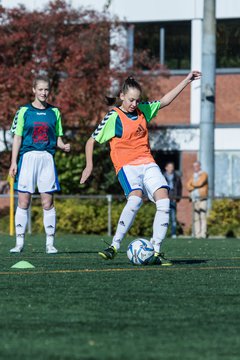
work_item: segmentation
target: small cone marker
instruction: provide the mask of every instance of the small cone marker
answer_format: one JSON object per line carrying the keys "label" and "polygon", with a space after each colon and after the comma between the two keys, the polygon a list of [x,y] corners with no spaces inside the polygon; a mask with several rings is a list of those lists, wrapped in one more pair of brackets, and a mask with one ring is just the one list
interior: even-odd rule
{"label": "small cone marker", "polygon": [[26,261],[20,261],[18,262],[12,266],[11,267],[11,268],[24,269],[31,269],[36,267],[34,266],[30,263]]}

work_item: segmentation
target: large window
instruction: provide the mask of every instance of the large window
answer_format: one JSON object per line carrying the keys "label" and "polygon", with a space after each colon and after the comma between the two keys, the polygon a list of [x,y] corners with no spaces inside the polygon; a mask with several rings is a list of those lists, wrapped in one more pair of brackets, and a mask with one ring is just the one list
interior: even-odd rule
{"label": "large window", "polygon": [[230,19],[228,20],[218,20],[217,23],[217,68],[229,68],[240,67],[240,19]]}
{"label": "large window", "polygon": [[[148,65],[147,62],[141,61],[141,55],[145,50],[152,60],[161,63],[160,59],[163,59],[163,63],[170,69],[179,70],[190,69],[191,47],[191,21],[183,21],[179,22],[164,22],[136,23],[134,26],[134,63],[139,65],[144,69],[148,69]],[[239,27],[240,19],[228,19],[226,20],[217,20],[216,31],[216,64],[217,68],[240,68],[240,25]],[[159,35],[161,31],[162,37]]]}
{"label": "large window", "polygon": [[153,156],[157,164],[158,164],[162,171],[163,172],[165,171],[165,167],[168,162],[173,162],[175,166],[175,170],[181,173],[181,152],[179,151],[174,150],[170,151],[163,151],[159,150],[157,151],[153,151]]}
{"label": "large window", "polygon": [[[134,62],[136,64],[140,54],[144,51],[148,51],[151,58],[156,60],[159,64],[161,55],[164,59],[164,64],[170,69],[189,69],[190,67],[191,32],[191,21],[182,21],[182,22],[146,23],[139,23],[135,24],[134,39]],[[163,48],[161,45],[160,31],[162,31],[164,41]],[[143,68],[147,69],[147,65],[143,64]],[[160,54],[162,50],[163,54]]]}
{"label": "large window", "polygon": [[240,192],[240,152],[219,152],[221,151],[215,153],[215,196],[239,196]]}

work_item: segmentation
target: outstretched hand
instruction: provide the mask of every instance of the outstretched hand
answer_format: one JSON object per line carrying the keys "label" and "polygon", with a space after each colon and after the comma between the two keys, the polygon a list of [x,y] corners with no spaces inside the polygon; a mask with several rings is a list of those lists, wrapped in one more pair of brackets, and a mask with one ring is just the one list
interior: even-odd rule
{"label": "outstretched hand", "polygon": [[9,171],[9,176],[11,177],[15,177],[15,176],[17,172],[17,164],[15,163],[13,164],[11,164]]}
{"label": "outstretched hand", "polygon": [[66,152],[70,152],[71,148],[71,146],[68,142],[67,144],[64,144],[64,146],[62,148],[63,151]]}
{"label": "outstretched hand", "polygon": [[83,170],[82,175],[80,180],[80,184],[84,184],[90,176],[92,172],[92,168],[88,167],[87,167]]}
{"label": "outstretched hand", "polygon": [[188,75],[187,78],[189,81],[190,82],[194,81],[195,80],[199,80],[201,78],[202,74],[201,72],[197,70],[195,70],[191,71]]}

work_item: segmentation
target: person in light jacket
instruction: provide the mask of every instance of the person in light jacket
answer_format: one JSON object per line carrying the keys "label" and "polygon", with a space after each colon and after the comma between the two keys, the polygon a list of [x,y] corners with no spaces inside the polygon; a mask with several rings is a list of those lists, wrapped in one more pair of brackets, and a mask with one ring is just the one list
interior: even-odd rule
{"label": "person in light jacket", "polygon": [[201,170],[201,162],[197,161],[193,163],[193,167],[194,171],[192,176],[187,183],[187,189],[190,193],[190,196],[193,203],[193,233],[196,238],[206,238],[207,234],[207,208],[208,186],[208,174]]}

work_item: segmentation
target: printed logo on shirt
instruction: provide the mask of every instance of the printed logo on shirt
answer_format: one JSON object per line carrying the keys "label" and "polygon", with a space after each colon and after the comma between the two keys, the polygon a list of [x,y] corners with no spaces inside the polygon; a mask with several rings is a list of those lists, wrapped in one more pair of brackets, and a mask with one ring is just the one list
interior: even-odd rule
{"label": "printed logo on shirt", "polygon": [[48,142],[48,130],[49,128],[47,123],[41,122],[36,122],[34,123],[33,136],[33,142],[36,143],[44,143]]}
{"label": "printed logo on shirt", "polygon": [[146,130],[144,129],[142,125],[139,125],[136,132],[137,136],[142,137],[146,134]]}
{"label": "printed logo on shirt", "polygon": [[35,114],[40,115],[46,115],[46,113],[40,112],[41,113],[38,112]]}

